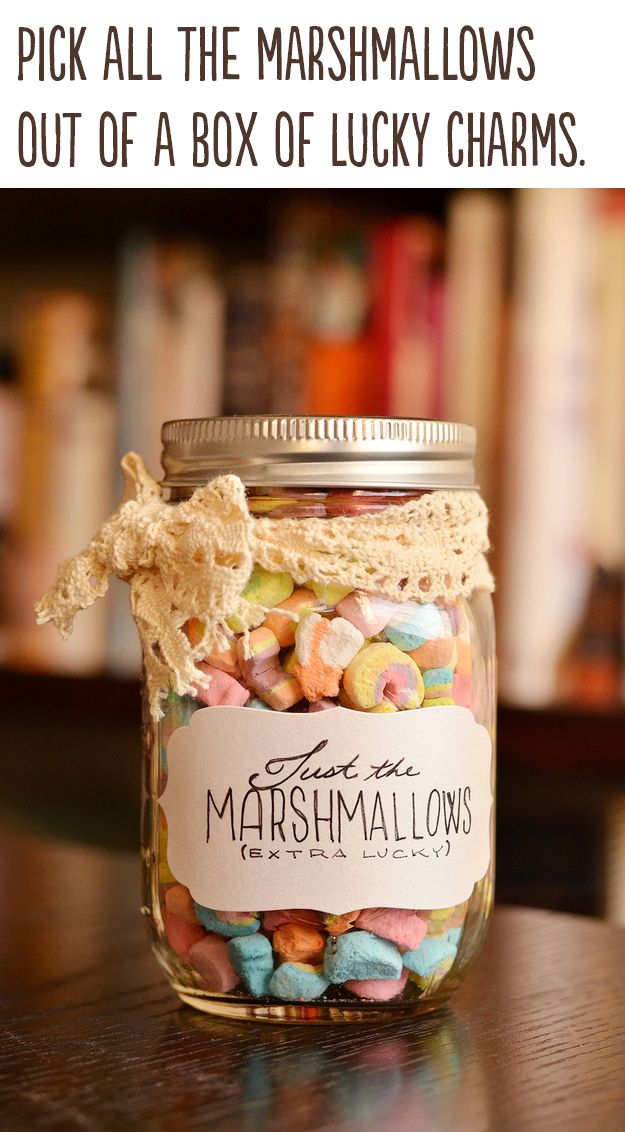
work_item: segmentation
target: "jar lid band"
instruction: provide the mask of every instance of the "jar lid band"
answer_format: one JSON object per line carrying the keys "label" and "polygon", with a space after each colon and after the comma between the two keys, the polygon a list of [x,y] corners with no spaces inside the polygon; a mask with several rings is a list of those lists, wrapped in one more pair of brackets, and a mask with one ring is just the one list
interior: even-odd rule
{"label": "jar lid band", "polygon": [[167,421],[162,427],[164,487],[197,487],[216,474],[236,473],[247,486],[270,486],[382,488],[433,490],[439,488],[475,489],[473,460],[476,441],[475,429],[465,424],[425,419],[384,417],[303,416],[262,416],[218,417]]}

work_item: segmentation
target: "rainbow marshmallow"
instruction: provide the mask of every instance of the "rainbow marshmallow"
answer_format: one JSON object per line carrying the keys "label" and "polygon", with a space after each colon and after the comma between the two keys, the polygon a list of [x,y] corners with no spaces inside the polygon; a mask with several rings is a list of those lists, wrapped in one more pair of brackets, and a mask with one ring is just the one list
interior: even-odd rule
{"label": "rainbow marshmallow", "polygon": [[407,601],[398,605],[398,611],[388,623],[385,630],[385,634],[389,642],[404,652],[410,652],[418,648],[428,641],[446,636],[443,612],[438,606],[433,603],[420,604],[412,601]]}
{"label": "rainbow marshmallow", "polygon": [[452,691],[453,674],[451,669],[447,667],[427,669],[423,674],[424,690],[424,706],[431,706],[435,701],[438,705],[442,703],[453,704]]}
{"label": "rainbow marshmallow", "polygon": [[409,656],[391,644],[373,643],[364,647],[347,667],[343,679],[343,687],[349,699],[357,709],[370,711],[381,706],[386,700],[400,710],[412,709],[421,706],[424,694],[424,684],[419,668]]}
{"label": "rainbow marshmallow", "polygon": [[274,633],[266,627],[260,627],[250,633],[246,642],[244,637],[238,641],[237,651],[240,667],[247,682],[258,696],[272,709],[280,711],[288,709],[300,701],[302,697],[302,691],[297,680],[293,675],[285,673],[280,664],[279,657],[280,647]]}
{"label": "rainbow marshmallow", "polygon": [[247,911],[222,911],[212,910],[195,902],[195,909],[198,920],[207,930],[226,937],[245,936],[257,932],[260,926],[260,922],[255,913]]}

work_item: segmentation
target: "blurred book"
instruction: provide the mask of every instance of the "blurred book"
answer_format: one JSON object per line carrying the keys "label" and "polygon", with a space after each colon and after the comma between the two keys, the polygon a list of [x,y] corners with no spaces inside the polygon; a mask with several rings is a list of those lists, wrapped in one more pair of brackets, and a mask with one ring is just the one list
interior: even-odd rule
{"label": "blurred book", "polygon": [[437,274],[442,247],[442,235],[437,225],[427,218],[412,217],[380,223],[374,237],[373,256],[373,334],[378,373],[378,412],[394,416],[423,417],[436,416],[441,399],[440,347],[443,323],[443,297],[440,291],[442,284]]}
{"label": "blurred book", "polygon": [[269,296],[265,342],[268,366],[267,410],[279,414],[298,414],[306,411],[306,365],[309,340],[311,307],[313,300],[313,277],[317,247],[317,217],[303,204],[299,207],[284,209],[279,213],[270,243],[267,283]]}
{"label": "blurred book", "polygon": [[106,603],[99,603],[81,619],[69,641],[64,643],[51,626],[36,628],[33,604],[54,581],[58,564],[84,547],[111,506],[112,469],[115,440],[115,407],[109,384],[110,374],[103,336],[103,311],[89,296],[80,293],[60,292],[33,297],[24,314],[18,363],[23,394],[23,433],[19,499],[16,511],[14,536],[9,555],[7,585],[10,616],[8,632],[9,661],[18,666],[82,673],[102,669],[106,659]]}
{"label": "blurred book", "polygon": [[[118,314],[117,368],[118,380],[118,457],[130,450],[141,453],[151,474],[160,479],[161,426],[167,419],[216,415],[222,411],[222,392],[225,294],[203,245],[193,242],[169,243],[148,239],[129,240],[122,256]],[[112,586],[108,655],[109,667],[119,675],[137,673],[141,664],[136,630],[130,615],[126,585],[114,582]],[[116,472],[116,481],[121,495],[121,474]]]}
{"label": "blurred book", "polygon": [[306,409],[313,414],[336,413],[351,416],[365,415],[376,412],[376,376],[368,331],[369,293],[363,242],[348,238],[338,241],[321,256],[312,278],[313,296],[311,303],[309,338],[305,364]]}
{"label": "blurred book", "polygon": [[446,273],[447,288],[445,327],[443,417],[473,425],[477,429],[476,476],[487,505],[494,507],[498,477],[496,454],[502,400],[502,350],[508,202],[498,194],[484,191],[462,191],[452,197],[448,215]]}
{"label": "blurred book", "polygon": [[623,630],[625,550],[625,190],[611,190],[601,194],[596,223],[595,377],[592,410],[592,455],[589,490],[589,547],[593,570],[588,602],[563,662],[562,679],[566,699],[580,706],[607,708],[615,706],[621,698],[625,637]]}
{"label": "blurred book", "polygon": [[517,197],[513,332],[504,444],[504,492],[502,510],[505,517],[499,586],[502,694],[512,701],[536,708],[560,698],[558,672],[560,660],[581,616],[589,590],[591,572],[588,495],[591,469],[592,315],[594,288],[594,197],[587,190],[522,190]]}
{"label": "blurred book", "polygon": [[232,265],[226,276],[227,292],[225,335],[224,380],[225,412],[231,414],[260,414],[268,412],[271,394],[268,348],[268,332],[270,313],[270,272],[267,264],[250,262]]}
{"label": "blurred book", "polygon": [[117,358],[120,454],[129,450],[141,452],[152,475],[160,476],[160,431],[166,419],[215,415],[221,411],[224,331],[224,290],[202,245],[193,242],[170,244],[152,240],[139,239],[128,242],[122,257],[119,297]]}

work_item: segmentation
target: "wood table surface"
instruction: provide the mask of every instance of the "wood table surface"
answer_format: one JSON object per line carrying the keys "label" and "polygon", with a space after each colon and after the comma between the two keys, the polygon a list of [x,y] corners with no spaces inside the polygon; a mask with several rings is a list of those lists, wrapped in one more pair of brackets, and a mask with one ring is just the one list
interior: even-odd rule
{"label": "wood table surface", "polygon": [[529,909],[499,908],[495,914],[484,953],[449,1008],[437,1015],[383,1025],[279,1026],[220,1021],[179,1005],[151,954],[139,912],[139,856],[83,846],[0,826],[0,1003],[3,1037],[0,1053],[0,1127],[12,1130],[98,1130],[166,1132],[216,1128],[223,1132],[370,1132],[455,1132],[564,1129],[625,1130],[625,933],[594,920]]}

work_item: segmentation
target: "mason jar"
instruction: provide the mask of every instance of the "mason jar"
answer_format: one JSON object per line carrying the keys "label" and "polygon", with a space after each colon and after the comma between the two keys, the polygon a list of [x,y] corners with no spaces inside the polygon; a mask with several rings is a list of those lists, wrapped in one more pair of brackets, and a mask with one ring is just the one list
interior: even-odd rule
{"label": "mason jar", "polygon": [[[495,646],[490,577],[484,559],[486,518],[473,478],[474,429],[455,423],[387,418],[239,417],[167,422],[162,429],[164,489],[173,508],[218,476],[238,477],[265,565],[253,561],[242,593],[256,613],[248,624],[225,616],[219,646],[195,656],[204,678],[189,696],[170,692],[158,722],[145,711],[143,803],[144,906],[157,956],[182,1002],[220,1016],[292,1022],[358,1021],[411,1015],[439,1008],[454,990],[481,948],[493,901]],[[181,626],[192,644],[203,641],[204,624],[198,615]],[[406,549],[419,560],[417,578],[406,563]]]}

